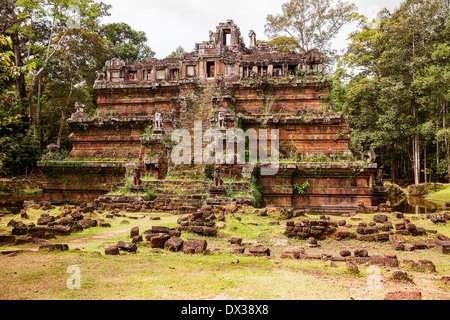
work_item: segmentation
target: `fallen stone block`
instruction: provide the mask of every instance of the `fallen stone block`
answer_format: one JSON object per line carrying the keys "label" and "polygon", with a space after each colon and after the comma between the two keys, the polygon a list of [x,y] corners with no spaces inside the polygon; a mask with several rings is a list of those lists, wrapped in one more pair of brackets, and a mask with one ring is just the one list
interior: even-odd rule
{"label": "fallen stone block", "polygon": [[74,220],[78,221],[83,219],[84,217],[80,212],[76,211],[75,210],[72,214],[71,212],[71,216]]}
{"label": "fallen stone block", "polygon": [[217,234],[217,228],[215,227],[205,226],[203,230],[203,234],[205,235],[212,236]]}
{"label": "fallen stone block", "polygon": [[416,261],[404,259],[403,262],[405,264],[414,271],[421,272],[427,272],[431,273],[436,272],[436,268],[434,264],[429,260],[422,260]]}
{"label": "fallen stone block", "polygon": [[105,255],[119,255],[119,247],[117,246],[112,246],[105,249]]}
{"label": "fallen stone block", "polygon": [[450,240],[441,241],[437,240],[436,242],[435,240],[436,247],[442,252],[440,253],[446,254],[450,254]]}
{"label": "fallen stone block", "polygon": [[137,226],[133,227],[130,231],[130,238],[132,238],[139,235],[139,228],[140,227]]}
{"label": "fallen stone block", "polygon": [[264,246],[260,245],[256,245],[249,248],[249,251],[251,255],[262,256],[270,256],[270,249]]}
{"label": "fallen stone block", "polygon": [[97,221],[92,219],[81,219],[83,220],[79,220],[78,223],[79,224],[84,228],[96,227],[97,225]]}
{"label": "fallen stone block", "polygon": [[347,257],[352,255],[351,254],[350,250],[344,250],[346,249],[340,251],[340,255],[343,257]]}
{"label": "fallen stone block", "polygon": [[379,214],[373,216],[373,221],[375,222],[382,223],[387,221],[388,219],[389,218],[385,215]]}
{"label": "fallen stone block", "polygon": [[165,241],[164,248],[170,251],[177,252],[175,251],[179,251],[182,249],[184,241],[178,237],[174,236]]}
{"label": "fallen stone block", "polygon": [[235,253],[242,254],[245,252],[245,248],[244,246],[236,245],[237,244],[232,244],[228,246],[231,250],[231,253]]}
{"label": "fallen stone block", "polygon": [[120,241],[115,245],[121,250],[122,250],[133,253],[137,251],[137,247],[135,243],[129,242]]}
{"label": "fallen stone block", "polygon": [[39,250],[46,250],[44,249],[58,251],[65,251],[69,250],[69,248],[67,244],[45,244],[40,246],[39,245]]}
{"label": "fallen stone block", "polygon": [[387,279],[388,281],[401,282],[414,283],[413,281],[408,275],[405,271],[401,270],[394,270],[394,271],[391,276]]}
{"label": "fallen stone block", "polygon": [[37,220],[37,225],[45,225],[56,220],[55,219],[53,216],[45,216],[47,217],[42,217]]}
{"label": "fallen stone block", "polygon": [[131,242],[134,243],[142,242],[143,240],[142,235],[137,235],[133,237]]}
{"label": "fallen stone block", "polygon": [[234,236],[232,236],[228,241],[231,243],[229,244],[233,244],[240,245],[242,242],[242,238]]}
{"label": "fallen stone block", "polygon": [[14,235],[23,235],[27,234],[28,230],[28,228],[20,226],[16,226],[12,229],[11,234]]}
{"label": "fallen stone block", "polygon": [[392,292],[387,292],[384,298],[384,300],[422,300],[422,296],[420,291],[394,291]]}
{"label": "fallen stone block", "polygon": [[354,252],[354,256],[357,257],[368,257],[368,251],[365,249],[355,249]]}
{"label": "fallen stone block", "polygon": [[378,233],[380,234],[375,234],[374,237],[376,241],[388,241],[389,239],[389,234],[387,233]]}
{"label": "fallen stone block", "polygon": [[183,252],[188,253],[201,253],[205,251],[207,247],[207,242],[206,240],[194,239],[187,239],[183,244]]}
{"label": "fallen stone block", "polygon": [[7,236],[9,235],[3,235],[5,236],[0,236],[0,244],[14,244],[16,240],[16,237],[13,235]]}
{"label": "fallen stone block", "polygon": [[164,248],[166,241],[168,241],[170,237],[169,235],[165,234],[159,234],[161,235],[154,236],[150,238],[150,243],[152,248]]}
{"label": "fallen stone block", "polygon": [[374,241],[375,239],[374,235],[368,234],[361,234],[357,235],[357,240],[362,241]]}

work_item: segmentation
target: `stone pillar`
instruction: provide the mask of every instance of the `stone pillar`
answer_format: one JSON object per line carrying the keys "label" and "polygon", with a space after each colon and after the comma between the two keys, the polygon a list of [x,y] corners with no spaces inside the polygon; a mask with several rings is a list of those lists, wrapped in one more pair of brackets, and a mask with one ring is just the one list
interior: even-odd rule
{"label": "stone pillar", "polygon": [[150,75],[150,79],[149,79],[151,82],[155,82],[156,80],[156,67],[154,66],[151,71]]}
{"label": "stone pillar", "polygon": [[273,65],[268,65],[267,74],[268,77],[272,77],[273,75]]}
{"label": "stone pillar", "polygon": [[205,59],[201,58],[198,63],[199,67],[199,72],[198,74],[200,78],[205,78],[204,67],[204,60]]}

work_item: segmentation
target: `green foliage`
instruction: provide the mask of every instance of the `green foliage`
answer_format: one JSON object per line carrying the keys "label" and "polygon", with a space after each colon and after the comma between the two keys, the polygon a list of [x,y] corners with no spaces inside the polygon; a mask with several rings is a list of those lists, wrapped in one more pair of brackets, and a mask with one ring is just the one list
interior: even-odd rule
{"label": "green foliage", "polygon": [[423,184],[416,185],[412,185],[408,186],[408,195],[411,196],[424,196],[430,193],[439,191],[445,189],[445,185],[438,183],[421,183]]}
{"label": "green foliage", "polygon": [[143,135],[146,136],[152,136],[153,132],[152,125],[148,125],[144,130],[144,131]]}
{"label": "green foliage", "polygon": [[26,116],[20,115],[6,116],[4,112],[0,112],[0,176],[18,176],[26,173],[30,173],[33,167],[41,156],[37,143],[34,138],[33,131],[30,130],[29,123]]}
{"label": "green foliage", "polygon": [[[297,40],[299,49],[304,52],[316,48],[325,53],[325,55],[329,60],[336,53],[330,49],[330,43],[336,36],[344,25],[350,22],[356,18],[357,6],[340,0],[290,0],[282,5],[282,14],[271,14],[267,15],[265,27],[265,32],[271,39],[275,39],[281,36],[286,35]],[[298,47],[291,42],[288,47]],[[286,44],[281,46],[283,48]]]}
{"label": "green foliage", "polygon": [[251,176],[251,179],[249,187],[250,192],[253,197],[252,201],[253,201],[252,205],[257,208],[258,208],[262,207],[263,203],[262,199],[263,193],[263,187],[261,184],[261,179],[260,168],[258,164],[254,169]]}
{"label": "green foliage", "polygon": [[256,42],[263,42],[267,43],[270,47],[272,47],[278,52],[286,52],[293,53],[297,52],[302,51],[301,47],[299,43],[295,38],[291,37],[284,36],[280,36],[268,41],[263,41],[259,40]]}
{"label": "green foliage", "polygon": [[101,27],[99,34],[104,38],[110,41],[114,48],[114,57],[120,58],[125,60],[132,61],[146,60],[154,57],[155,53],[146,43],[148,39],[144,32],[133,30],[127,23],[110,23]]}
{"label": "green foliage", "polygon": [[145,190],[145,195],[146,201],[152,201],[156,199],[158,195],[158,190],[156,188],[152,187],[147,187],[143,190]]}
{"label": "green foliage", "polygon": [[[449,152],[447,124],[449,120],[447,109],[450,89],[450,67],[448,58],[449,48],[450,25],[448,21],[448,3],[440,0],[404,0],[399,7],[392,13],[382,9],[375,21],[369,21],[363,16],[359,16],[359,29],[351,34],[351,42],[332,79],[331,98],[334,102],[334,109],[345,111],[352,116],[352,144],[354,153],[370,149],[375,150],[378,164],[391,172],[392,164],[408,170],[394,172],[397,177],[410,179],[414,168],[412,162],[414,153],[419,159],[423,152],[427,153],[427,172],[437,172],[436,161],[443,162]],[[436,142],[447,147],[444,153],[436,147]],[[414,138],[419,142],[419,147],[411,150]],[[414,172],[418,173],[417,167]]]}
{"label": "green foliage", "polygon": [[305,181],[302,185],[295,183],[293,186],[293,188],[298,194],[303,195],[306,193],[306,189],[310,186],[309,181]]}
{"label": "green foliage", "polygon": [[166,58],[181,58],[182,55],[186,52],[182,46],[180,44],[176,49],[169,54]]}
{"label": "green foliage", "polygon": [[206,180],[211,180],[212,182],[214,175],[214,166],[210,164],[206,164],[204,170],[204,176]]}

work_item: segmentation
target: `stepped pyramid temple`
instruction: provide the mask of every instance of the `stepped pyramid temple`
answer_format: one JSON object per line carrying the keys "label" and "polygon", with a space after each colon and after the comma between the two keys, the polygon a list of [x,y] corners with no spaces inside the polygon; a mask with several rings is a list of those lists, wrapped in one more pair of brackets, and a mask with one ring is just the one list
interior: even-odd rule
{"label": "stepped pyramid temple", "polygon": [[[193,52],[184,54],[179,58],[153,59],[137,62],[130,62],[115,58],[106,62],[104,72],[98,72],[94,87],[99,108],[93,117],[85,113],[82,104],[76,104],[76,111],[68,121],[73,148],[65,160],[51,156],[57,152],[57,145],[38,164],[46,179],[43,188],[45,198],[56,202],[93,201],[132,181],[133,174],[138,181],[137,190],[158,190],[156,198],[147,204],[181,206],[199,207],[206,199],[211,197],[212,177],[216,167],[220,166],[223,186],[227,191],[223,198],[250,195],[257,190],[261,196],[261,204],[297,208],[320,212],[345,212],[361,206],[373,206],[384,200],[376,184],[377,165],[373,153],[367,152],[360,156],[354,155],[349,151],[349,119],[346,114],[334,111],[328,97],[328,81],[323,75],[323,54],[314,49],[304,53],[279,53],[264,43],[257,43],[255,32],[249,31],[249,47],[245,45],[240,29],[231,19],[217,26],[215,32],[209,31],[209,40],[196,44]],[[246,136],[245,148],[263,136],[259,134],[264,128],[268,132],[267,153],[272,153],[273,129],[278,129],[279,166],[274,174],[264,175],[259,173],[266,164],[262,161],[207,164],[202,158],[203,148],[209,144],[205,138],[195,145],[194,138],[195,124],[200,124],[201,134],[212,128],[224,132],[228,129],[252,130],[258,134]],[[171,155],[179,140],[174,141],[172,134],[181,129],[192,136],[192,161],[176,164]],[[200,152],[200,161],[193,160]]]}

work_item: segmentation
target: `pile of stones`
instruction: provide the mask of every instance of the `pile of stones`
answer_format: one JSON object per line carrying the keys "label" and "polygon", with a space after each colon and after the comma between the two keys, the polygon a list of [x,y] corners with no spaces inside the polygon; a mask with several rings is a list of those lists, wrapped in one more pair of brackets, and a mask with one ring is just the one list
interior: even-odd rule
{"label": "pile of stones", "polygon": [[[225,214],[223,210],[218,210],[211,205],[203,205],[202,208],[191,214],[185,215],[180,217],[177,221],[178,225],[179,223],[178,230],[181,231],[186,231],[208,236],[213,236],[217,235],[217,229],[215,220],[224,221],[225,219]],[[218,217],[216,217],[215,212],[219,212]]]}
{"label": "pile of stones", "polygon": [[288,220],[286,223],[286,230],[284,234],[289,237],[296,236],[305,239],[312,237],[315,238],[322,238],[328,235],[333,234],[338,224],[334,221],[330,221],[323,217],[318,220],[309,218],[296,222],[293,220]]}
{"label": "pile of stones", "polygon": [[[86,207],[76,208],[81,210],[75,210],[65,207],[61,207],[61,215],[53,216],[46,212],[42,213],[35,223],[31,222],[26,224],[22,221],[11,219],[6,226],[12,227],[11,234],[10,236],[0,236],[0,243],[16,244],[17,245],[28,243],[34,243],[41,244],[47,240],[54,239],[58,236],[65,236],[69,235],[73,232],[81,231],[84,229],[98,226],[98,221],[88,218],[83,215],[84,212],[89,212],[90,209],[82,210]],[[21,218],[28,219],[28,216],[25,209],[21,209]],[[51,205],[46,204],[37,206],[40,208],[51,209]]]}
{"label": "pile of stones", "polygon": [[175,228],[171,228],[164,226],[152,226],[152,228],[143,232],[143,235],[139,235],[139,227],[135,226],[130,231],[131,242],[119,241],[116,245],[105,248],[105,255],[118,255],[122,251],[130,253],[137,253],[137,244],[143,241],[143,237],[152,248],[157,249],[165,249],[174,252],[182,251],[187,254],[205,253],[207,249],[207,241],[200,239],[188,239],[185,241],[180,238],[181,232]]}

